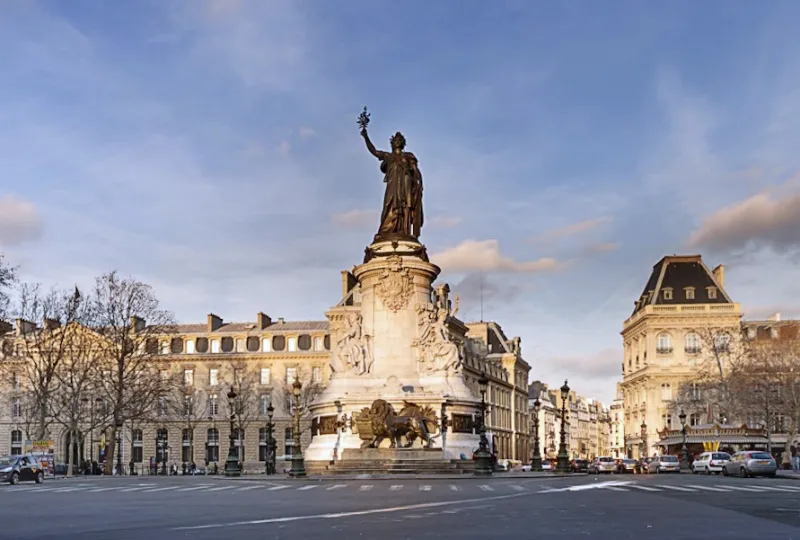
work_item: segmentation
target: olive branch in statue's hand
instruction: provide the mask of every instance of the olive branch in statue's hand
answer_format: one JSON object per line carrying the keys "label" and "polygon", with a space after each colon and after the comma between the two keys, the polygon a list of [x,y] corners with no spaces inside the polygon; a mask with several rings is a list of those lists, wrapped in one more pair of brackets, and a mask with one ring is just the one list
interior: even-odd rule
{"label": "olive branch in statue's hand", "polygon": [[359,116],[357,122],[361,129],[361,134],[366,135],[368,126],[370,119],[370,115],[367,111],[367,107],[364,106],[363,110]]}

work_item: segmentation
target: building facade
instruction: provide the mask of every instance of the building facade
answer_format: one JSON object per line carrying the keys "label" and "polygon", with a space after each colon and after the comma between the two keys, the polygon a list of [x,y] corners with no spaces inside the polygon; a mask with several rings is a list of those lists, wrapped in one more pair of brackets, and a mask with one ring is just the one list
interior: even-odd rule
{"label": "building facade", "polygon": [[609,447],[611,456],[617,458],[622,458],[627,455],[625,441],[625,421],[623,392],[620,384],[618,382],[615,399],[609,409],[609,423],[610,431],[609,435],[610,443]]}
{"label": "building facade", "polygon": [[[728,336],[739,331],[742,314],[740,306],[731,299],[725,290],[724,265],[717,266],[712,272],[698,255],[684,256],[666,256],[656,263],[640,297],[635,300],[633,313],[623,324],[622,336],[624,349],[622,365],[623,379],[620,387],[622,394],[623,435],[626,455],[632,457],[652,455],[658,451],[659,431],[678,427],[678,419],[671,407],[680,385],[694,377],[709,347],[715,347]],[[702,423],[699,418],[691,421]]]}

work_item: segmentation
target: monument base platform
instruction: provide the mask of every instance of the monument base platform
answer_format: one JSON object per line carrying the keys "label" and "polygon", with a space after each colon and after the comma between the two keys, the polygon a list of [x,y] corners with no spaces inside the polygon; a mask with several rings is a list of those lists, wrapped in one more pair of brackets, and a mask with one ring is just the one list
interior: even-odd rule
{"label": "monument base platform", "polygon": [[476,463],[470,459],[445,459],[444,452],[440,449],[423,449],[417,448],[409,449],[369,448],[367,449],[345,449],[342,453],[342,458],[335,462],[305,462],[308,469],[315,474],[370,475],[436,474],[473,474]]}

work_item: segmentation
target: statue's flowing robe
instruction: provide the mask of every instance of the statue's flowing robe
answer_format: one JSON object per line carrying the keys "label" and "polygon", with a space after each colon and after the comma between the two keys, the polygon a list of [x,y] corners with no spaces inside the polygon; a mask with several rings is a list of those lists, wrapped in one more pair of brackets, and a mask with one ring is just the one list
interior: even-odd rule
{"label": "statue's flowing robe", "polygon": [[395,234],[408,235],[418,239],[423,222],[422,199],[422,177],[413,154],[404,152],[400,154],[387,153],[382,157],[381,170],[385,175],[384,181],[386,185],[379,234]]}

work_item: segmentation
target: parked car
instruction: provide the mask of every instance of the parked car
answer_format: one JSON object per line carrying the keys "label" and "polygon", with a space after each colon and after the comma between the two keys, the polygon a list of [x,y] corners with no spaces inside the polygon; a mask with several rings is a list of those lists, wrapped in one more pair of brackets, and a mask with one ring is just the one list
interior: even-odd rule
{"label": "parked car", "polygon": [[616,463],[612,457],[598,457],[592,461],[587,470],[591,474],[598,474],[603,473],[610,474],[616,472]]}
{"label": "parked car", "polygon": [[731,458],[730,454],[723,452],[704,452],[694,460],[691,467],[693,474],[697,474],[704,473],[708,475],[713,473],[720,474],[724,466]]}
{"label": "parked car", "polygon": [[21,456],[9,456],[0,458],[0,481],[6,481],[13,485],[17,484],[21,481],[35,481],[38,485],[44,482],[44,472],[40,462],[35,456],[29,455],[23,455]]}
{"label": "parked car", "polygon": [[680,463],[677,457],[673,455],[663,455],[654,457],[648,466],[648,472],[657,474],[666,473],[680,473]]}
{"label": "parked car", "polygon": [[778,469],[776,461],[769,453],[762,451],[744,451],[735,453],[722,467],[722,473],[724,476],[735,475],[744,477],[763,476],[775,477]]}
{"label": "parked car", "polygon": [[636,466],[636,472],[640,474],[644,474],[649,473],[649,465],[652,460],[653,459],[649,457],[645,457],[638,460]]}
{"label": "parked car", "polygon": [[550,462],[546,460],[542,462],[542,467],[543,471],[550,471],[554,469],[553,465]]}
{"label": "parked car", "polygon": [[589,461],[585,459],[575,459],[570,462],[570,470],[573,472],[588,472]]}
{"label": "parked car", "polygon": [[619,461],[617,465],[617,472],[621,474],[630,473],[637,473],[637,460],[633,459],[624,458]]}

